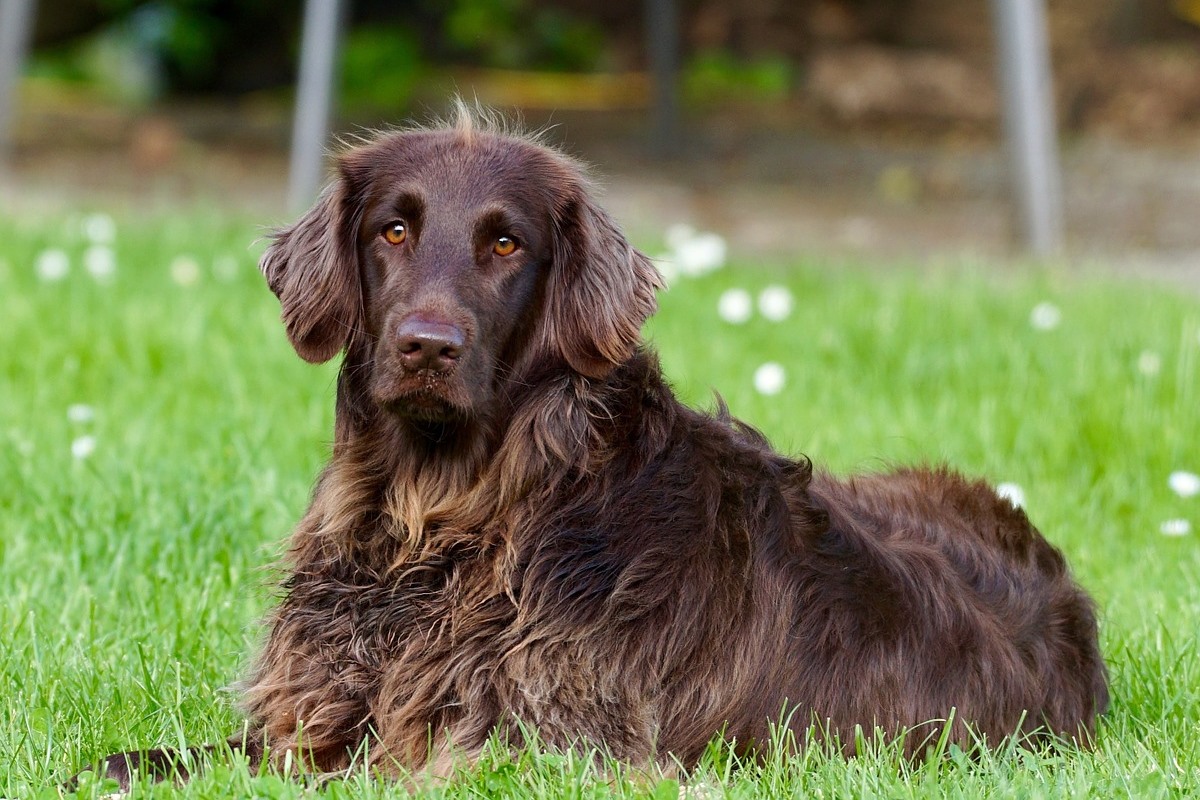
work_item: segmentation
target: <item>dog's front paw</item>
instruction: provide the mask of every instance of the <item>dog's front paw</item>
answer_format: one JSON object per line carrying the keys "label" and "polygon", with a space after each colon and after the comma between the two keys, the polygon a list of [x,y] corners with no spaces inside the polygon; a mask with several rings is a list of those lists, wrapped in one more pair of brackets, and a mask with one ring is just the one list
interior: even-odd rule
{"label": "dog's front paw", "polygon": [[139,777],[157,782],[170,780],[179,783],[185,782],[190,774],[186,758],[178,751],[167,749],[150,749],[119,753],[108,756],[94,768],[81,771],[63,783],[62,788],[68,792],[77,791],[86,781],[107,781],[116,783],[118,792],[122,794],[129,792],[134,778]]}

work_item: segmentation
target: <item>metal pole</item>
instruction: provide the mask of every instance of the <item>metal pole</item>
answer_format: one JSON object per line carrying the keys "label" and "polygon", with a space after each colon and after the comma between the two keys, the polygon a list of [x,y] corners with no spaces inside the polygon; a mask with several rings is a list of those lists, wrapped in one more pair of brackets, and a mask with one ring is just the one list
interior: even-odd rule
{"label": "metal pole", "polygon": [[1061,249],[1063,237],[1062,181],[1059,161],[1044,0],[991,0],[996,27],[1007,145],[1015,180],[1014,189],[1018,199],[1023,239],[1030,252],[1038,256],[1047,256]]}
{"label": "metal pole", "polygon": [[679,107],[677,79],[680,61],[679,22],[675,0],[646,0],[645,6],[646,22],[646,44],[653,82],[652,109],[653,122],[652,145],[654,152],[661,157],[668,157],[676,153],[679,141]]}
{"label": "metal pole", "polygon": [[336,60],[342,13],[342,0],[306,0],[300,56],[299,75],[294,112],[288,202],[292,212],[303,210],[314,200],[324,179],[324,157],[331,116]]}
{"label": "metal pole", "polygon": [[0,170],[7,164],[12,144],[12,130],[16,115],[17,91],[21,70],[34,16],[35,0],[0,0]]}

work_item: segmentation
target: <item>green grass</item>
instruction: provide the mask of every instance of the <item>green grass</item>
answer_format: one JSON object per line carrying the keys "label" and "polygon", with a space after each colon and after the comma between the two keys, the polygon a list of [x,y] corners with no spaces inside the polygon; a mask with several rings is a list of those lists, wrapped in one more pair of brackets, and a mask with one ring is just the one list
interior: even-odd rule
{"label": "green grass", "polygon": [[[945,462],[1025,489],[1028,510],[1101,604],[1103,646],[1111,668],[1114,700],[1094,752],[1033,753],[1009,748],[973,760],[958,752],[913,767],[885,746],[849,762],[812,749],[795,758],[742,766],[716,745],[690,782],[699,797],[1183,796],[1200,786],[1199,532],[1172,538],[1159,533],[1163,520],[1181,518],[1200,529],[1200,497],[1178,498],[1166,485],[1172,469],[1200,470],[1200,300],[1189,294],[1055,273],[1009,272],[965,262],[930,274],[906,265],[860,267],[802,258],[784,270],[738,265],[701,279],[676,281],[648,330],[684,400],[707,407],[718,389],[737,415],[764,429],[780,448],[842,473],[909,461]],[[246,222],[180,214],[156,219],[118,219],[116,278],[98,284],[80,266],[84,246],[77,218],[0,220],[0,774],[0,797],[53,797],[53,782],[106,752],[138,745],[201,743],[222,738],[240,726],[227,687],[238,678],[258,636],[255,621],[270,602],[270,566],[328,452],[335,368],[306,366],[288,349],[272,298],[255,270],[257,229]],[[676,797],[675,784],[573,756],[529,753],[513,761],[499,754],[437,791],[445,797]],[[300,783],[219,766],[182,791],[167,786],[139,788],[140,797],[301,797],[314,791]],[[773,282],[790,286],[797,308],[785,322],[724,323],[714,313],[719,294],[733,285],[756,291]],[[395,797],[405,789],[360,777],[322,789],[328,797]],[[752,389],[753,370],[766,360],[782,363],[789,379],[781,394],[765,398]],[[47,247],[65,250],[73,268],[62,282],[41,282],[32,265]],[[1051,332],[1032,329],[1029,311],[1041,301],[1060,307],[1063,323]],[[177,285],[169,266],[185,253],[200,267],[194,286]],[[82,461],[72,456],[72,441],[94,435],[95,451]],[[71,422],[66,410],[78,402],[94,407],[94,421]],[[1157,353],[1162,369],[1150,376],[1137,369],[1142,353]]]}

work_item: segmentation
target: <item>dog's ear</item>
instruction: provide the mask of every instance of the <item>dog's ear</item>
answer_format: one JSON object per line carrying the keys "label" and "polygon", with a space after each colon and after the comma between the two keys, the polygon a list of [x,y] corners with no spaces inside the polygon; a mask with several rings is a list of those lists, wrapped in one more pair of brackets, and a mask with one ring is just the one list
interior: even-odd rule
{"label": "dog's ear", "polygon": [[576,184],[555,218],[555,264],[548,279],[543,346],[558,350],[571,368],[588,377],[599,379],[629,358],[640,341],[642,323],[657,310],[655,291],[663,285],[658,272],[648,258],[629,244],[611,217],[594,201],[583,184]]}
{"label": "dog's ear", "polygon": [[357,251],[358,206],[343,167],[343,174],[325,190],[314,206],[295,223],[274,233],[271,244],[260,260],[260,269],[281,303],[281,314],[290,342],[301,357],[312,363],[325,362],[339,353],[361,326],[363,301]]}

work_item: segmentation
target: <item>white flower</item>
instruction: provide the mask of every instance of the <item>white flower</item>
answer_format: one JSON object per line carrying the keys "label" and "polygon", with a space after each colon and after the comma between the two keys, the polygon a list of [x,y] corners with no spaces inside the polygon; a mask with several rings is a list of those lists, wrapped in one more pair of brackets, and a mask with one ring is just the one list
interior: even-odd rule
{"label": "white flower", "polygon": [[725,291],[719,298],[717,308],[718,315],[724,320],[732,324],[743,324],[749,320],[753,312],[751,295],[745,289],[737,288],[732,288]]}
{"label": "white flower", "polygon": [[179,285],[185,287],[194,285],[200,279],[200,267],[195,258],[189,255],[180,255],[173,259],[170,265],[170,273],[173,280]]}
{"label": "white flower", "polygon": [[686,275],[697,276],[716,270],[724,265],[727,251],[725,240],[716,233],[702,233],[684,241],[674,248],[675,260],[681,272]]}
{"label": "white flower", "polygon": [[757,391],[764,395],[774,395],[779,393],[784,387],[786,380],[785,371],[780,364],[773,362],[767,362],[758,367],[754,375],[754,384]]}
{"label": "white flower", "polygon": [[70,422],[81,424],[93,421],[95,414],[93,407],[86,404],[79,403],[70,405],[67,410],[67,417]]}
{"label": "white flower", "polygon": [[688,241],[695,237],[696,231],[694,227],[684,223],[677,223],[670,226],[665,233],[665,240],[668,246],[673,250],[679,248]]}
{"label": "white flower", "polygon": [[674,262],[672,253],[665,253],[657,256],[651,259],[653,264],[656,268],[665,284],[669,286],[679,276],[679,270]]}
{"label": "white flower", "polygon": [[1026,500],[1024,491],[1020,485],[1012,482],[1004,482],[997,485],[995,488],[996,493],[1002,498],[1006,499],[1015,507],[1020,508],[1024,507]]}
{"label": "white flower", "polygon": [[82,220],[82,228],[84,237],[93,244],[110,244],[115,240],[116,228],[114,220],[110,215],[103,213],[95,213],[87,216]]}
{"label": "white flower", "polygon": [[1160,532],[1166,536],[1177,537],[1189,534],[1191,529],[1190,522],[1185,518],[1165,520],[1160,527]]}
{"label": "white flower", "polygon": [[1035,330],[1048,331],[1057,328],[1061,322],[1062,314],[1057,306],[1049,302],[1041,302],[1033,308],[1030,317],[1030,324]]}
{"label": "white flower", "polygon": [[65,278],[69,271],[69,258],[64,251],[57,249],[48,249],[38,255],[35,264],[36,273],[41,280],[49,282],[59,281]]}
{"label": "white flower", "polygon": [[772,321],[782,321],[789,316],[793,308],[793,298],[791,293],[786,287],[779,285],[773,285],[765,288],[760,294],[758,300],[758,307],[761,314],[766,318]]}
{"label": "white flower", "polygon": [[1175,493],[1181,497],[1188,498],[1200,493],[1200,475],[1186,471],[1179,470],[1171,473],[1168,479],[1168,485]]}
{"label": "white flower", "polygon": [[1137,363],[1137,368],[1140,373],[1148,377],[1157,376],[1161,370],[1162,362],[1161,357],[1154,351],[1147,350],[1140,353]]}
{"label": "white flower", "polygon": [[96,445],[96,438],[90,434],[76,438],[71,445],[71,451],[74,458],[78,460],[82,460],[87,458],[94,452]]}
{"label": "white flower", "polygon": [[116,268],[115,254],[111,248],[105,245],[93,245],[85,251],[83,258],[85,268],[94,279],[101,281],[106,281],[114,275]]}
{"label": "white flower", "polygon": [[670,226],[665,233],[665,239],[671,253],[669,257],[679,274],[693,277],[702,275],[724,266],[727,250],[726,241],[718,234],[698,231],[688,224],[679,223]]}

